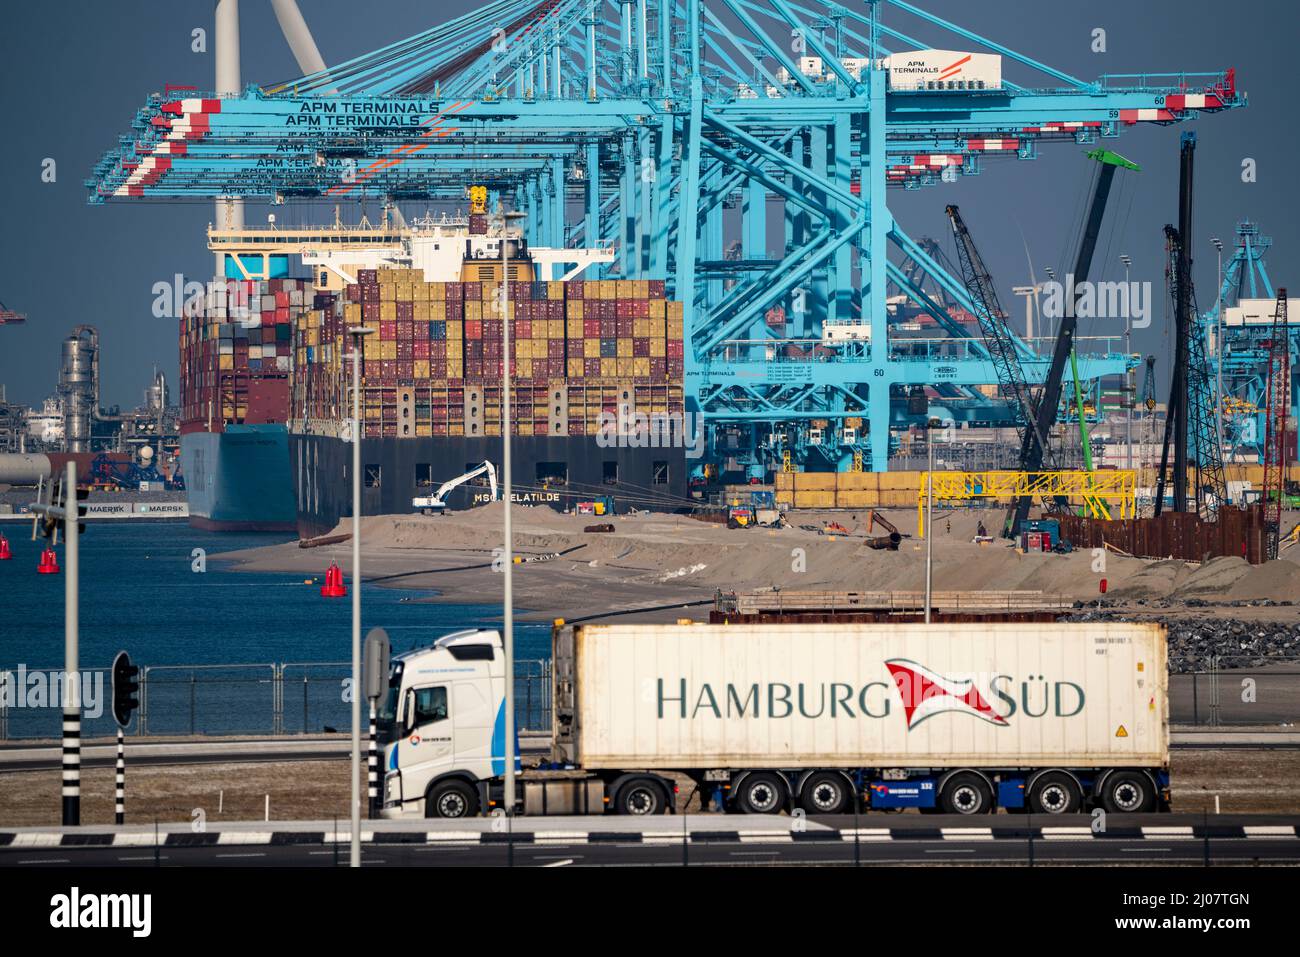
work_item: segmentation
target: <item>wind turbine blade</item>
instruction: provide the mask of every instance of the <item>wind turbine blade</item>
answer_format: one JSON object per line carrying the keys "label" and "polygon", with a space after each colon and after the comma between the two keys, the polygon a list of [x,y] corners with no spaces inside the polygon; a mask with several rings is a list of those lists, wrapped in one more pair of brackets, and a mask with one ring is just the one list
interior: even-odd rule
{"label": "wind turbine blade", "polygon": [[270,0],[282,32],[304,76],[324,72],[326,66],[302,14],[295,0]]}

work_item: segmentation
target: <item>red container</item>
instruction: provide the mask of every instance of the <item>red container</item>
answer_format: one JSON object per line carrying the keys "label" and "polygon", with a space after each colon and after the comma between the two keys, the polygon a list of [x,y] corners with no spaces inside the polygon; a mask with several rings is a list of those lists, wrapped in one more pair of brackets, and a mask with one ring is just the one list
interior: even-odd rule
{"label": "red container", "polygon": [[[442,358],[446,356],[447,345],[445,340],[434,340],[429,342],[423,343],[427,348],[427,355],[431,358]],[[421,344],[417,342],[417,358],[421,356],[418,355],[418,348]]]}
{"label": "red container", "polygon": [[413,321],[409,320],[403,320],[399,318],[397,322],[397,337],[399,341],[409,341],[415,339],[415,325]]}
{"label": "red container", "polygon": [[666,344],[667,358],[681,360],[684,356],[684,348],[682,340],[670,339]]}
{"label": "red container", "polygon": [[633,343],[633,353],[634,357],[647,357],[650,355],[649,344],[649,338],[634,338]]}
{"label": "red container", "polygon": [[430,358],[430,342],[427,340],[417,340],[413,342],[413,357],[417,360],[423,360]]}
{"label": "red container", "polygon": [[520,339],[532,337],[532,322],[527,320],[521,321],[517,320],[513,323],[512,336]]}
{"label": "red container", "polygon": [[565,295],[567,299],[581,299],[584,297],[585,285],[583,280],[574,280],[566,283]]}
{"label": "red container", "polygon": [[663,299],[665,295],[665,284],[663,280],[652,280],[648,281],[648,290],[650,299]]}
{"label": "red container", "polygon": [[385,320],[380,322],[380,336],[381,340],[395,340],[398,338],[397,333],[397,322],[394,320]]}
{"label": "red container", "polygon": [[601,337],[601,321],[597,318],[585,318],[582,323],[583,327],[583,334],[584,338],[597,339]]}
{"label": "red container", "polygon": [[464,327],[465,339],[470,340],[481,340],[483,336],[483,320],[464,320]]}
{"label": "red container", "polygon": [[397,320],[401,321],[405,320],[409,321],[414,319],[414,307],[412,302],[398,302],[395,304]]}
{"label": "red container", "polygon": [[563,340],[548,340],[548,358],[554,359],[558,358],[563,360],[565,353],[565,344]]}
{"label": "red container", "polygon": [[364,321],[379,321],[381,312],[378,300],[373,302],[366,302],[362,304],[362,315]]}

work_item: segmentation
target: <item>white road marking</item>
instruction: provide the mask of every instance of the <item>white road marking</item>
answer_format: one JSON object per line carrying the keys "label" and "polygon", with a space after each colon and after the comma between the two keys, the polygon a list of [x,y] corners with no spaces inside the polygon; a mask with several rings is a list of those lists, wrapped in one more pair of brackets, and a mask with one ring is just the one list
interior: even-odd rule
{"label": "white road marking", "polygon": [[944,840],[993,840],[993,833],[991,828],[941,828],[941,835]]}

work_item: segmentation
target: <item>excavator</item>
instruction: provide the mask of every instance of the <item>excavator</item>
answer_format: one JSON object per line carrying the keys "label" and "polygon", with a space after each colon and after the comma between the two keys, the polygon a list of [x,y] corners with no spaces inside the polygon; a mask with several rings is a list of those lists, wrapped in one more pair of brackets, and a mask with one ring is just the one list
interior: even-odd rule
{"label": "excavator", "polygon": [[443,483],[432,496],[417,497],[413,499],[413,508],[426,515],[444,514],[447,508],[446,499],[450,492],[461,485],[486,474],[489,480],[491,500],[496,502],[498,495],[497,477],[495,466],[489,461],[484,461],[481,465]]}

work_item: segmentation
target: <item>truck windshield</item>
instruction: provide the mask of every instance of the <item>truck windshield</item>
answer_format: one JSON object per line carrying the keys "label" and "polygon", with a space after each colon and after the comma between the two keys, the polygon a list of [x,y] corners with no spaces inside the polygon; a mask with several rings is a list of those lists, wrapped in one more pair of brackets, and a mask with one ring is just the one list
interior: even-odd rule
{"label": "truck windshield", "polygon": [[385,744],[393,740],[396,734],[397,726],[396,720],[403,670],[403,663],[399,662],[392,665],[387,692],[379,701],[377,713],[377,731],[379,742]]}

